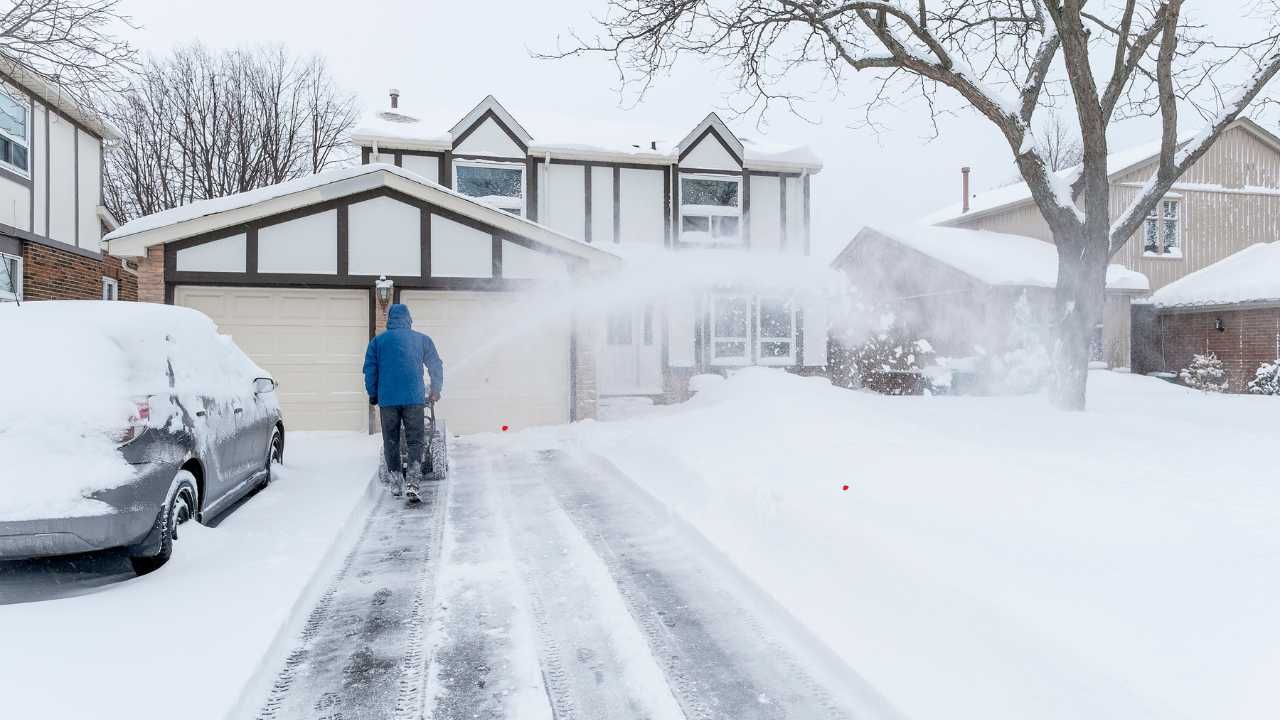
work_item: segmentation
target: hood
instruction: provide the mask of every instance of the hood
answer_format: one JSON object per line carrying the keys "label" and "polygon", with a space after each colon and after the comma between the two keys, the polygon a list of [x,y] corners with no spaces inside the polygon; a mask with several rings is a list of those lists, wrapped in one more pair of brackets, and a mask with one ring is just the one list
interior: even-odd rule
{"label": "hood", "polygon": [[388,316],[387,329],[412,328],[412,318],[408,307],[403,304],[394,304],[390,306]]}

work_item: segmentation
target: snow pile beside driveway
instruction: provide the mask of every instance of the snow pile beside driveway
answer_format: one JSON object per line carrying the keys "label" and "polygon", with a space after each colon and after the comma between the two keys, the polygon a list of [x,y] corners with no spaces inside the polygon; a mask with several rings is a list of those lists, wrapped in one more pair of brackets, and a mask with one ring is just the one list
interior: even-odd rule
{"label": "snow pile beside driveway", "polygon": [[362,527],[371,500],[366,494],[377,461],[378,437],[349,433],[290,433],[287,440],[285,472],[211,529],[190,522],[182,527],[172,561],[153,574],[108,586],[78,597],[0,606],[0,716],[18,718],[94,718],[105,720],[163,717],[174,714],[187,720],[220,719],[231,715],[247,685],[260,678],[273,679],[281,661],[274,653],[290,641],[324,586],[312,577],[326,576]]}
{"label": "snow pile beside driveway", "polygon": [[1274,398],[1202,395],[1148,377],[1092,372],[1088,412],[1061,414],[1040,398],[893,398],[832,388],[825,381],[751,368],[722,383],[707,383],[695,400],[629,421],[579,424],[567,430],[522,433],[511,441],[534,443],[566,439],[605,456],[694,527],[827,644],[908,718],[1271,718],[1280,702],[1280,608],[1280,479],[1275,462],[1280,404]]}

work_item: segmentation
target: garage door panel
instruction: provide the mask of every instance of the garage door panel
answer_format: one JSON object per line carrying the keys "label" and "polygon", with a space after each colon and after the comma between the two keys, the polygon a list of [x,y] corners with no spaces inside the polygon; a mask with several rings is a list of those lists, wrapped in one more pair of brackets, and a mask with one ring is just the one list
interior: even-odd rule
{"label": "garage door panel", "polygon": [[369,292],[362,290],[322,290],[277,288],[177,287],[174,302],[205,312],[218,325],[220,332],[231,336],[246,354],[281,383],[277,393],[288,428],[298,430],[341,430],[364,431],[368,429],[368,408],[361,369],[368,336]]}

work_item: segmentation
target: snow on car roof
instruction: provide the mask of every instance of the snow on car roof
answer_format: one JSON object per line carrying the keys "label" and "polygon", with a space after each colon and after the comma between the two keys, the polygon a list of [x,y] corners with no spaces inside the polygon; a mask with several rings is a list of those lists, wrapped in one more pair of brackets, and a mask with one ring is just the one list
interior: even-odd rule
{"label": "snow on car roof", "polygon": [[[908,225],[889,229],[871,228],[866,229],[904,245],[990,285],[1056,288],[1058,259],[1054,245],[1030,237],[979,230],[919,225]],[[1109,290],[1146,291],[1150,286],[1146,275],[1117,264],[1108,265],[1106,285]]]}
{"label": "snow on car roof", "polygon": [[1152,294],[1151,303],[1161,307],[1195,307],[1257,302],[1280,302],[1280,240],[1269,243],[1257,243],[1165,286]]}

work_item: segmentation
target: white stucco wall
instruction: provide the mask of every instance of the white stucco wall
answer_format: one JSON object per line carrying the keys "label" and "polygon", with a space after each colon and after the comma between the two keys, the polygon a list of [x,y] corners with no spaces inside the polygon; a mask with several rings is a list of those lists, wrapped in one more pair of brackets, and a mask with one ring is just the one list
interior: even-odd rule
{"label": "white stucco wall", "polygon": [[537,251],[509,241],[504,241],[502,245],[502,273],[504,278],[517,279],[534,279],[558,283],[567,281],[569,277],[565,262],[553,255]]}
{"label": "white stucco wall", "polygon": [[37,102],[34,107],[34,111],[32,119],[32,139],[31,153],[33,169],[34,206],[34,225],[32,231],[37,235],[48,236],[48,229],[46,223],[46,189],[45,180],[47,173],[45,149],[45,115],[46,109],[44,105]]}
{"label": "white stucco wall", "polygon": [[180,271],[213,272],[244,272],[246,268],[246,235],[243,233],[193,247],[180,249],[176,253],[176,269]]}
{"label": "white stucco wall", "polygon": [[548,168],[546,189],[547,195],[547,216],[543,223],[560,232],[576,239],[583,240],[585,235],[585,185],[584,166],[552,163]]}
{"label": "white stucco wall", "polygon": [[714,136],[707,135],[700,141],[679,161],[682,168],[707,169],[734,171],[740,170],[741,166]]}
{"label": "white stucco wall", "polygon": [[439,183],[439,172],[440,162],[439,158],[432,156],[408,155],[402,155],[401,160],[403,169],[419,174],[432,182]]}
{"label": "white stucco wall", "polygon": [[76,245],[76,164],[75,159],[76,129],[70,122],[55,113],[50,115],[49,180],[49,193],[50,237],[58,241]]}
{"label": "white stucco wall", "polygon": [[30,210],[31,194],[27,186],[11,180],[7,177],[0,177],[0,223],[24,230],[30,230]]}
{"label": "white stucco wall", "polygon": [[461,144],[454,148],[454,154],[475,154],[499,157],[516,158],[523,158],[525,153],[503,130],[493,119],[486,119],[481,125],[477,127]]}
{"label": "white stucco wall", "polygon": [[612,244],[614,240],[613,171],[612,167],[593,167],[591,179],[592,187],[591,227],[593,243]]}
{"label": "white stucco wall", "polygon": [[258,232],[258,271],[264,273],[306,273],[335,274],[337,270],[336,223],[336,210],[330,210],[262,228]]}
{"label": "white stucco wall", "polygon": [[622,242],[662,246],[665,242],[664,201],[664,173],[660,170],[624,168],[620,170],[620,229]]}
{"label": "white stucco wall", "polygon": [[694,367],[696,358],[695,351],[696,342],[695,322],[698,311],[698,304],[692,296],[683,295],[670,300],[665,310],[668,326],[668,364],[673,367]]}
{"label": "white stucco wall", "polygon": [[488,234],[437,215],[432,214],[431,219],[431,277],[460,277],[483,278],[492,277],[492,236]]}
{"label": "white stucco wall", "polygon": [[828,313],[829,309],[827,299],[819,294],[812,294],[802,299],[801,306],[803,317],[802,321],[804,332],[803,344],[804,366],[821,366],[827,364]]}
{"label": "white stucco wall", "polygon": [[101,202],[101,145],[99,139],[88,133],[77,130],[76,139],[78,146],[78,202],[79,244],[82,249],[98,251],[101,234],[101,225],[96,211]]}
{"label": "white stucco wall", "polygon": [[781,185],[780,180],[777,176],[752,175],[750,181],[750,242],[752,251],[777,252],[781,249],[782,236],[780,199]]}
{"label": "white stucco wall", "polygon": [[348,219],[348,269],[351,274],[417,276],[421,274],[421,211],[415,207],[391,198],[380,197],[350,205]]}
{"label": "white stucco wall", "polygon": [[786,186],[786,216],[785,221],[787,230],[785,251],[792,254],[803,254],[805,243],[804,210],[803,181],[800,177],[785,178]]}

